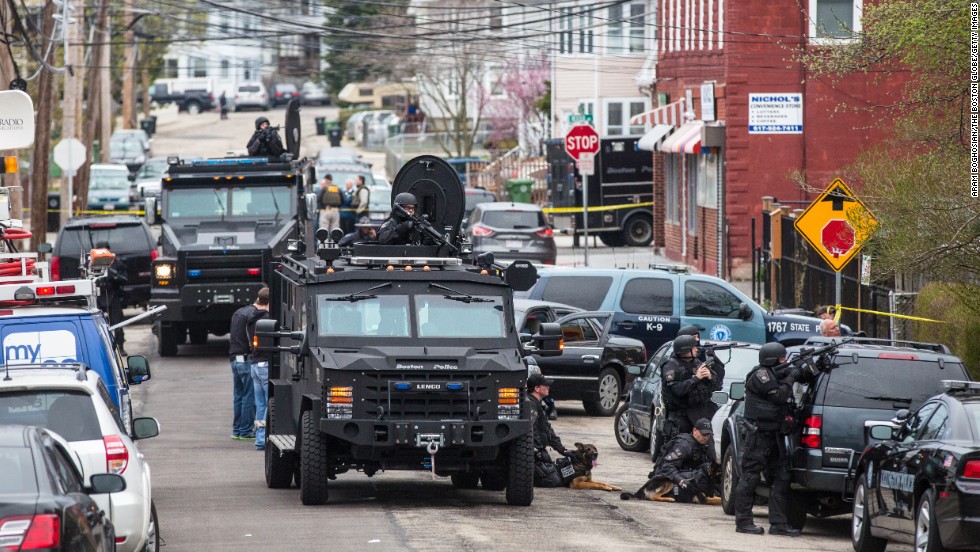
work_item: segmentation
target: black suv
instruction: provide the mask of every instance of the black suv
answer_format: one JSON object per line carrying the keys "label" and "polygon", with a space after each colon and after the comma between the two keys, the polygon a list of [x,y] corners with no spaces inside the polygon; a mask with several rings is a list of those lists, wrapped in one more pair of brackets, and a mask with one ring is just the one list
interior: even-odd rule
{"label": "black suv", "polygon": [[[946,345],[858,338],[842,344],[814,380],[797,387],[796,411],[797,427],[788,437],[791,450],[791,496],[787,502],[789,523],[796,528],[803,528],[807,514],[823,517],[850,513],[854,482],[849,476],[849,469],[855,467],[865,447],[865,422],[869,420],[889,421],[897,409],[915,409],[928,399],[943,392],[942,380],[969,380],[969,376],[961,360],[951,354]],[[744,382],[731,385],[731,397],[740,403],[732,406],[721,435],[722,467],[722,506],[726,513],[734,514],[734,494],[741,468],[741,447],[745,432],[741,422],[744,412]],[[830,338],[811,338],[804,347],[818,347],[832,343]],[[789,348],[791,359],[800,352],[800,347]]]}
{"label": "black suv", "polygon": [[89,251],[101,242],[107,242],[111,250],[125,266],[128,280],[124,287],[124,306],[146,305],[150,296],[151,261],[157,258],[158,254],[149,226],[140,218],[130,215],[108,215],[72,218],[61,230],[54,246],[51,261],[52,280],[76,279],[80,277],[79,267],[81,255]]}

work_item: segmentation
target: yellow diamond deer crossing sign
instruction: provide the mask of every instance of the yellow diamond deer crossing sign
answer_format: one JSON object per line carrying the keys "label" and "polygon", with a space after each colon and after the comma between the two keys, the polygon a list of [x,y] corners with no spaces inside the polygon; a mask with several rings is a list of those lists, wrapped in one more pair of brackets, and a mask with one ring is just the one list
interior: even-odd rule
{"label": "yellow diamond deer crossing sign", "polygon": [[836,272],[840,272],[859,252],[863,243],[869,238],[878,223],[860,199],[838,177],[824,191],[796,220],[794,224],[796,229]]}

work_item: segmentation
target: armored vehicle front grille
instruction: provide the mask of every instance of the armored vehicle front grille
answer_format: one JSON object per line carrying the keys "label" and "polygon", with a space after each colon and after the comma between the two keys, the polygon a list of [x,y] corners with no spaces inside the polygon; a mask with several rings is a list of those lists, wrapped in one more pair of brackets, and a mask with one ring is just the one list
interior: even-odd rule
{"label": "armored vehicle front grille", "polygon": [[242,282],[262,282],[263,263],[262,255],[248,254],[238,255],[215,252],[209,255],[191,256],[186,257],[185,277],[187,283]]}
{"label": "armored vehicle front grille", "polygon": [[[496,416],[495,397],[498,376],[488,373],[466,372],[445,373],[365,372],[355,395],[360,394],[360,400],[356,400],[354,404],[363,405],[365,416],[374,417],[381,413],[380,419],[393,421],[410,420],[477,420],[479,407],[479,419],[486,420]],[[420,384],[431,389],[420,389]],[[432,390],[438,384],[440,389]]]}

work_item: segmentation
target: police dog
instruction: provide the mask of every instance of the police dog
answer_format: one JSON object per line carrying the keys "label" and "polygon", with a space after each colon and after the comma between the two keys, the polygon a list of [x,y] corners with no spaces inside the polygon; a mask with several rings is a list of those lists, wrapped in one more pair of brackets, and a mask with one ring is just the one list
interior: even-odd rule
{"label": "police dog", "polygon": [[598,451],[595,445],[591,444],[574,443],[576,448],[571,459],[574,470],[574,474],[568,484],[571,489],[590,489],[610,491],[618,491],[622,488],[608,484],[592,480],[591,470],[597,466]]}
{"label": "police dog", "polygon": [[[665,476],[651,474],[650,478],[639,490],[632,494],[628,493],[621,493],[621,500],[642,499],[664,502],[676,502],[675,498],[670,496],[673,492],[675,483]],[[709,496],[703,489],[695,487],[692,491],[692,497],[691,501],[698,504],[717,505],[721,503],[721,498],[716,496]],[[712,483],[720,480],[720,471],[717,464],[710,462],[701,468],[707,470],[707,476]]]}

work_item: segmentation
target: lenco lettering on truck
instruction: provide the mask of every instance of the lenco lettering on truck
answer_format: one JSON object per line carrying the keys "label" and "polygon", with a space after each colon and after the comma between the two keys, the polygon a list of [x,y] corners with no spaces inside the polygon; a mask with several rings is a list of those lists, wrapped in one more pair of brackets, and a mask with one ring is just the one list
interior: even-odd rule
{"label": "lenco lettering on truck", "polygon": [[[422,245],[384,245],[361,243],[342,249],[335,245],[343,232],[321,228],[313,236],[311,220],[303,219],[301,238],[293,242],[270,279],[272,317],[255,325],[259,351],[276,351],[271,360],[265,475],[270,488],[286,488],[295,478],[303,504],[327,503],[329,483],[345,472],[360,471],[371,477],[382,470],[422,470],[450,479],[455,487],[505,491],[508,504],[529,505],[533,499],[533,448],[530,405],[526,396],[526,354],[560,355],[561,329],[551,323],[522,345],[513,316],[513,290],[527,290],[536,280],[536,269],[524,260],[501,271],[487,254],[472,259],[470,244],[462,242],[460,227],[465,200],[459,177],[447,162],[425,155],[406,164],[394,179],[391,195],[410,191],[418,200],[416,225],[424,228]],[[307,196],[311,212],[316,197]]]}

